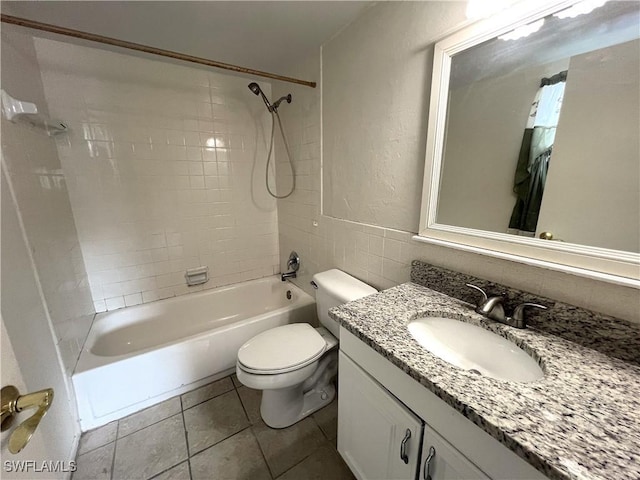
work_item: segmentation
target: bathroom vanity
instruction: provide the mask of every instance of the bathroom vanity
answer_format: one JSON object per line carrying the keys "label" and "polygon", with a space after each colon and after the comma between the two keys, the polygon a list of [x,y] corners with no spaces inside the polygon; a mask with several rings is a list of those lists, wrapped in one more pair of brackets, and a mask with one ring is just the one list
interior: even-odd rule
{"label": "bathroom vanity", "polygon": [[[415,479],[418,471],[420,479],[427,479],[429,474],[434,479],[485,479],[494,478],[517,479],[542,479],[547,478],[471,423],[435,395],[409,378],[344,328],[341,332],[341,347],[339,377],[339,424],[338,449],[347,463],[358,478]],[[471,458],[484,467],[486,474],[476,466]],[[374,378],[367,372],[375,372]]]}
{"label": "bathroom vanity", "polygon": [[[475,313],[472,304],[423,286],[445,285],[453,290],[472,278],[414,261],[412,279],[421,282],[404,284],[331,310],[330,315],[341,323],[340,344],[338,450],[358,478],[434,479],[574,479],[640,479],[640,367],[638,359],[640,332],[638,326],[542,298],[552,308],[536,318],[528,329],[517,329],[488,320]],[[545,375],[539,380],[524,382],[500,380],[453,366],[425,349],[410,335],[407,325],[411,320],[427,315],[440,316],[474,324],[508,339],[538,361]],[[508,290],[508,300],[519,292]]]}

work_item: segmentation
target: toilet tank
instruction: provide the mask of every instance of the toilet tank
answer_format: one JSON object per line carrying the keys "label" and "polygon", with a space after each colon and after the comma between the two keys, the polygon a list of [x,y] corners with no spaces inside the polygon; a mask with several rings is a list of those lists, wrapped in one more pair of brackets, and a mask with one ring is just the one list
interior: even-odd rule
{"label": "toilet tank", "polygon": [[316,303],[317,313],[320,323],[325,327],[337,338],[339,338],[339,324],[328,316],[328,310],[332,308],[377,292],[376,289],[338,269],[333,269],[327,271],[318,273],[313,276],[313,280],[317,286],[316,295]]}

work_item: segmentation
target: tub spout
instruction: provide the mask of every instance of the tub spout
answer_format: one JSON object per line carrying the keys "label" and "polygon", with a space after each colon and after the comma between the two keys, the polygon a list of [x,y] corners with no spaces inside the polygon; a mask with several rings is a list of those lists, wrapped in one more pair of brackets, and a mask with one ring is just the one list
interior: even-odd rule
{"label": "tub spout", "polygon": [[292,271],[290,272],[282,273],[281,275],[281,279],[283,282],[287,280],[289,278],[296,278],[297,276],[296,271]]}

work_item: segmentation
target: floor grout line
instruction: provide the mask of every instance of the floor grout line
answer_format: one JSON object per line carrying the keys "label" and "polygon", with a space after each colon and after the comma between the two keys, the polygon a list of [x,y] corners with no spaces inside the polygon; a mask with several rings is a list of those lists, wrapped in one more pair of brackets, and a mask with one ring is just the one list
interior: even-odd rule
{"label": "floor grout line", "polygon": [[188,430],[187,432],[186,422],[184,416],[184,407],[183,403],[182,396],[180,396],[180,401],[181,413],[183,425],[183,430],[185,438],[185,444],[186,448],[187,460],[189,475],[190,480],[192,479],[192,475],[191,464],[190,460],[191,458],[189,447]]}
{"label": "floor grout line", "polygon": [[161,475],[162,475],[172,469],[184,463],[188,462],[188,459],[179,462],[169,467],[162,471],[155,474],[147,479],[145,480],[151,480],[155,479]]}
{"label": "floor grout line", "polygon": [[260,443],[253,429],[253,425],[250,426],[251,429],[251,433],[258,446],[259,450],[261,453],[268,472],[272,480],[275,480],[276,477],[275,477],[267,459],[261,444]]}
{"label": "floor grout line", "polygon": [[258,440],[253,428],[254,425],[249,417],[248,411],[238,391],[240,387],[235,385],[232,378],[233,384],[243,409],[246,417],[249,423],[248,429],[250,429],[250,432],[257,445],[262,456],[263,460],[271,479],[275,479],[274,475],[268,462],[265,454],[259,441]]}
{"label": "floor grout line", "polygon": [[[141,431],[164,421],[170,418],[183,413],[182,410],[181,411],[173,413],[165,417],[138,429],[127,434],[122,436],[123,437],[116,438],[116,441],[122,439],[126,438]],[[119,432],[119,428],[118,426],[118,430]]]}
{"label": "floor grout line", "polygon": [[114,441],[110,441],[103,444],[97,446],[86,451],[81,454],[76,454],[76,459],[80,457],[93,452],[98,449],[106,446],[112,443],[115,443],[116,439],[112,440]]}
{"label": "floor grout line", "polygon": [[[214,398],[216,398],[220,396],[235,390],[234,386],[232,389],[224,391],[216,394],[201,401],[190,406],[182,410],[188,410],[208,401]],[[183,394],[179,396],[181,400],[181,405],[182,403],[182,398],[181,398]],[[189,393],[191,392],[187,392],[185,393]],[[174,398],[176,397],[171,397]]]}
{"label": "floor grout line", "polygon": [[114,446],[112,458],[111,469],[110,479],[113,480],[114,473],[115,469],[115,460],[116,452],[118,444],[118,435],[120,426],[120,422],[118,419],[116,427],[116,433],[114,442]]}
{"label": "floor grout line", "polygon": [[189,459],[217,445],[251,427],[252,425],[250,425],[250,424],[238,431],[231,434],[226,437],[219,440],[214,443],[203,448],[191,454],[190,454],[188,450],[188,457]]}
{"label": "floor grout line", "polygon": [[249,422],[249,425],[252,425],[251,419],[249,417],[248,411],[244,404],[244,403],[242,400],[242,398],[236,388],[236,392],[240,401],[242,407],[248,422]]}
{"label": "floor grout line", "polygon": [[189,459],[202,453],[216,446],[225,441],[242,432],[252,427],[249,425],[240,430],[216,442],[193,453],[193,455],[189,455]]}

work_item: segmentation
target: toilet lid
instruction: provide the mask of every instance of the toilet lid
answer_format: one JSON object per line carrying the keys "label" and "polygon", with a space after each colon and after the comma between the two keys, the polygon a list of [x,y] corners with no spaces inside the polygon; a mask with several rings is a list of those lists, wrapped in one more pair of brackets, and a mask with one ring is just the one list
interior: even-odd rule
{"label": "toilet lid", "polygon": [[326,349],[326,343],[323,337],[310,325],[306,323],[297,323],[274,328],[257,335],[244,344],[238,351],[238,362],[252,372],[268,374],[283,373],[304,367],[319,358]]}

